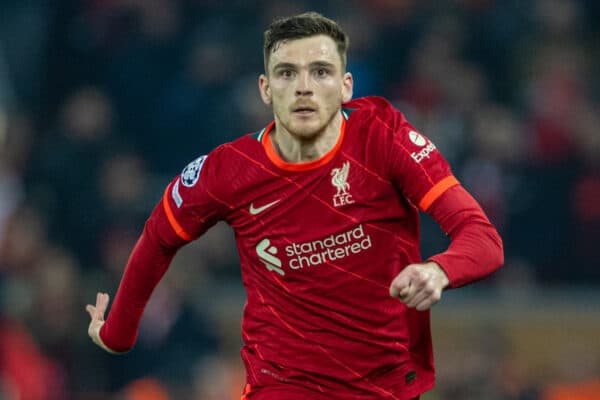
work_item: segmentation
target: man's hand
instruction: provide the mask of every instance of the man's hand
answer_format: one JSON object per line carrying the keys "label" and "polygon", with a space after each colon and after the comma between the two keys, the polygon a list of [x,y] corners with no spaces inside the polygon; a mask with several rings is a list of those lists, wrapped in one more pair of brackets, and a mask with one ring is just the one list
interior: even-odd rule
{"label": "man's hand", "polygon": [[440,300],[442,291],[449,283],[447,275],[437,263],[433,262],[418,264],[411,264],[406,267],[395,277],[390,286],[390,296],[399,298],[403,302],[409,307],[415,307],[418,311],[423,311],[428,309]]}
{"label": "man's hand", "polygon": [[109,295],[105,293],[98,293],[95,306],[88,304],[85,308],[90,315],[91,319],[88,329],[88,335],[92,338],[93,342],[106,351],[114,354],[118,354],[107,347],[102,341],[100,337],[100,329],[105,322],[104,317],[109,301]]}

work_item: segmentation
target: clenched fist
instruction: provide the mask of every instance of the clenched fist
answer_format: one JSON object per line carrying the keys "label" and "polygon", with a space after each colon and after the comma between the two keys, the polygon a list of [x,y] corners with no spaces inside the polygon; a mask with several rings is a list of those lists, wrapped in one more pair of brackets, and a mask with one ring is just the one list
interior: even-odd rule
{"label": "clenched fist", "polygon": [[449,283],[447,275],[437,263],[431,262],[418,264],[411,264],[407,266],[395,277],[390,286],[390,296],[399,298],[403,302],[409,307],[413,307],[420,311],[425,311],[440,300],[442,291]]}

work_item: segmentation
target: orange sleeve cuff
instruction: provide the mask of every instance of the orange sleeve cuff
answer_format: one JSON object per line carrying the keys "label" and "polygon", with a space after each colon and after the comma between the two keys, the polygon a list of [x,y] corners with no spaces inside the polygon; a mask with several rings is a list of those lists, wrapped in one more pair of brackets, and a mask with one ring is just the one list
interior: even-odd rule
{"label": "orange sleeve cuff", "polygon": [[418,205],[422,211],[427,211],[436,199],[440,196],[448,189],[460,183],[452,174],[440,181],[436,184],[423,196]]}
{"label": "orange sleeve cuff", "polygon": [[184,230],[175,218],[175,217],[171,208],[168,200],[169,190],[170,186],[168,186],[163,196],[163,202],[162,200],[164,210],[168,220],[171,226],[179,237],[184,240],[189,242],[193,240],[193,237]]}

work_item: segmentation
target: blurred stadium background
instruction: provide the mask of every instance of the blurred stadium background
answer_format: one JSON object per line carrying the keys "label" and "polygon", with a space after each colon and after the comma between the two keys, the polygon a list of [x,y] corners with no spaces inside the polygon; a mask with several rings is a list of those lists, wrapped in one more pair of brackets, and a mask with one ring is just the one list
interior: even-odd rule
{"label": "blurred stadium background", "polygon": [[[265,126],[271,115],[260,101],[255,81],[262,68],[262,31],[273,17],[314,9],[338,20],[351,36],[349,67],[356,81],[355,97],[372,94],[387,96],[421,130],[432,138],[450,161],[458,178],[479,200],[504,237],[507,265],[490,279],[447,294],[432,313],[439,386],[425,400],[515,399],[566,400],[600,399],[600,68],[600,2],[589,0],[368,0],[307,1],[127,0],[1,0],[0,11],[0,400],[118,399],[126,400],[201,399],[206,400],[239,399],[244,380],[239,359],[241,309],[245,301],[230,229],[221,225],[180,253],[149,304],[135,350],[121,358],[105,355],[88,340],[85,307],[99,289],[114,294],[122,269],[149,212],[160,197],[165,184],[190,161],[218,144]],[[423,255],[440,250],[448,243],[434,222],[423,218]]]}

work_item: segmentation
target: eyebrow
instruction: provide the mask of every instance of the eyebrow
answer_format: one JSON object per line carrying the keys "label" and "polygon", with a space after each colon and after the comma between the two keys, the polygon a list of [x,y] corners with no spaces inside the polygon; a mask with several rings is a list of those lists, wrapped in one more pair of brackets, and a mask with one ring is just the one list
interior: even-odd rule
{"label": "eyebrow", "polygon": [[[314,61],[309,64],[309,67],[318,67],[331,68],[335,68],[335,64],[325,61]],[[291,63],[287,62],[282,62],[273,66],[273,71],[284,68],[294,69],[298,68],[298,64]]]}
{"label": "eyebrow", "polygon": [[298,66],[295,64],[286,62],[282,62],[273,66],[273,70],[284,69],[282,68],[289,69],[294,69]]}
{"label": "eyebrow", "polygon": [[335,68],[335,64],[325,61],[316,61],[311,63],[310,62],[309,66],[314,67],[334,68]]}

